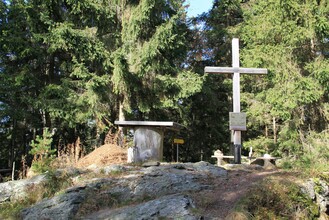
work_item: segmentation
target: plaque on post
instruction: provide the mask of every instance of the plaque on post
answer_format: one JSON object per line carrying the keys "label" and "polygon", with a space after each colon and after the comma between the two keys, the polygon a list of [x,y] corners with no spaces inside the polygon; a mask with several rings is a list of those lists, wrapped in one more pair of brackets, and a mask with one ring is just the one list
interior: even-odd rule
{"label": "plaque on post", "polygon": [[230,130],[239,131],[245,131],[247,130],[246,123],[246,113],[240,112],[230,112],[229,115],[229,122]]}

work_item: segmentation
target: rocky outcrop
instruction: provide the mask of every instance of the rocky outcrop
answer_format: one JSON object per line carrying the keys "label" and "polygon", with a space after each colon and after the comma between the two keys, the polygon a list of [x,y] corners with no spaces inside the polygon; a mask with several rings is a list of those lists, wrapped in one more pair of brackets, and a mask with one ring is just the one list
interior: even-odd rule
{"label": "rocky outcrop", "polygon": [[326,213],[328,216],[329,214],[329,189],[328,182],[324,181],[326,180],[316,179],[310,179],[305,183],[303,185],[303,191],[308,194],[311,199],[312,199],[319,205],[320,211]]}
{"label": "rocky outcrop", "polygon": [[30,179],[26,179],[15,181],[11,181],[3,183],[0,183],[0,203],[8,201],[14,202],[27,196],[27,192],[31,190],[35,185],[38,185],[46,181],[46,175],[38,175]]}
{"label": "rocky outcrop", "polygon": [[[42,201],[29,208],[22,210],[22,219],[64,219],[81,218],[85,219],[91,213],[100,210],[96,215],[95,219],[156,219],[162,217],[188,219],[198,219],[191,212],[194,206],[192,199],[185,195],[184,192],[189,192],[198,191],[211,188],[212,186],[206,184],[204,179],[226,177],[227,173],[225,169],[217,167],[205,162],[198,163],[178,164],[168,164],[132,170],[130,167],[124,168],[115,167],[114,170],[124,170],[125,172],[122,176],[118,177],[95,178],[85,181],[82,186],[69,189],[62,194]],[[117,208],[129,204],[135,204],[126,208]],[[106,172],[112,170],[111,168],[105,168]]]}
{"label": "rocky outcrop", "polygon": [[160,218],[169,219],[175,219],[196,220],[201,218],[192,212],[195,206],[191,198],[185,195],[177,194],[173,194],[175,195],[164,196],[158,199],[153,200],[136,205],[131,206],[112,210],[109,209],[100,211],[84,218],[85,219],[102,219],[131,220],[156,219],[162,219]]}
{"label": "rocky outcrop", "polygon": [[84,188],[75,188],[66,192],[63,194],[56,196],[51,199],[47,199],[40,202],[34,206],[30,208],[24,209],[21,214],[22,219],[26,220],[47,219],[70,219],[74,218],[75,214],[78,212],[80,204],[84,201],[85,197]]}
{"label": "rocky outcrop", "polygon": [[[181,219],[199,219],[203,216],[209,216],[200,210],[195,204],[201,205],[197,195],[209,192],[205,195],[206,201],[211,194],[218,191],[219,183],[224,183],[225,190],[229,189],[226,181],[230,179],[227,175],[227,170],[232,170],[231,175],[236,175],[242,170],[246,173],[258,172],[262,167],[255,165],[225,165],[226,169],[212,165],[206,162],[197,163],[166,164],[162,163],[158,166],[138,167],[119,165],[112,165],[104,167],[90,167],[86,170],[69,169],[59,170],[49,175],[36,176],[31,179],[9,182],[0,184],[0,203],[7,201],[18,201],[26,196],[40,192],[32,190],[41,190],[48,186],[53,186],[53,184],[48,184],[51,179],[66,180],[75,186],[57,193],[54,197],[45,199],[21,211],[21,219],[47,219],[51,220],[60,219]],[[304,190],[314,201],[318,203],[322,213],[328,213],[328,198],[329,192],[328,183],[320,179],[311,179],[304,184]],[[217,195],[223,196],[223,192]],[[191,196],[198,202],[194,202]],[[239,184],[242,183],[240,178]]]}
{"label": "rocky outcrop", "polygon": [[210,188],[201,181],[205,178],[218,177],[227,175],[226,170],[214,166],[204,162],[200,163],[192,164],[182,164],[168,165],[156,167],[150,167],[140,170],[134,175],[128,176],[125,178],[121,178],[110,191],[115,194],[118,195],[121,200],[132,199],[138,199],[146,195],[152,198],[160,196],[188,191],[196,191]]}

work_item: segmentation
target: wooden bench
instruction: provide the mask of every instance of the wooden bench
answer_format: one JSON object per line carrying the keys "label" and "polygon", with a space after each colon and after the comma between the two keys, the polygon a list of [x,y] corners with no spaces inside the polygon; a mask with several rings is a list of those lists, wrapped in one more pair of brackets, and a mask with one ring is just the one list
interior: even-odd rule
{"label": "wooden bench", "polygon": [[233,156],[227,156],[221,155],[223,156],[217,155],[213,155],[210,157],[218,159],[217,160],[217,165],[220,166],[221,166],[222,162],[222,160],[227,158],[232,159],[235,157]]}
{"label": "wooden bench", "polygon": [[[227,156],[223,154],[220,150],[217,150],[213,153],[215,154],[210,157],[218,159],[217,160],[217,165],[220,166],[222,165],[222,161],[225,159],[234,159],[234,156]],[[245,159],[249,157],[242,156],[241,158]]]}
{"label": "wooden bench", "polygon": [[[218,159],[217,160],[217,165],[220,166],[222,165],[222,161],[225,159],[234,159],[234,156],[224,156],[226,155],[220,156],[217,155],[213,155],[210,157]],[[251,158],[245,156],[241,156],[242,159],[248,159],[250,160]]]}
{"label": "wooden bench", "polygon": [[[279,159],[281,159],[277,157],[273,157],[267,154],[266,154],[262,157],[252,157],[252,148],[250,148],[250,152],[248,157],[246,156],[241,156],[242,159],[249,159],[249,164],[256,164],[260,165],[264,167],[268,167],[269,168],[275,166],[275,160]],[[213,153],[215,154],[210,157],[218,159],[217,160],[217,165],[220,166],[222,165],[222,161],[225,159],[234,159],[234,156],[227,156],[223,154],[220,150],[218,150]],[[250,161],[253,159],[254,159],[252,162]],[[261,163],[258,161],[262,161]]]}

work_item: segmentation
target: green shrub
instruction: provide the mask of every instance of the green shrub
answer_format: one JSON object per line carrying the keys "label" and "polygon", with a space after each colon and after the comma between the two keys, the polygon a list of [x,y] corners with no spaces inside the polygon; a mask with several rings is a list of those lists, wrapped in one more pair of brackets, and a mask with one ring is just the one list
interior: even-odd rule
{"label": "green shrub", "polygon": [[46,174],[47,181],[42,184],[41,183],[42,191],[41,189],[42,194],[42,198],[47,198],[52,197],[57,194],[73,185],[73,183],[69,175],[69,174],[64,171],[60,172],[56,171],[56,172],[51,171]]}
{"label": "green shrub", "polygon": [[320,168],[319,172],[329,171],[329,166],[328,162],[329,158],[329,130],[325,130],[320,133],[312,132],[308,135],[308,136],[305,143],[304,144],[304,153],[302,158],[303,162],[307,162],[305,168]]}
{"label": "green shrub", "polygon": [[31,167],[34,172],[38,173],[42,173],[51,169],[51,162],[52,162],[54,158],[54,154],[56,151],[56,149],[51,149],[52,138],[52,134],[49,132],[48,128],[45,128],[42,136],[36,135],[36,140],[32,140],[31,144],[31,148],[32,148],[29,153],[34,156],[34,158]]}
{"label": "green shrub", "polygon": [[329,171],[329,131],[326,130],[320,133],[311,132],[306,138],[300,151],[293,154],[289,157],[283,158],[279,168],[290,169],[296,171],[302,174],[307,177],[319,177],[325,173]]}
{"label": "green shrub", "polygon": [[276,166],[281,169],[288,170],[292,169],[294,166],[293,167],[294,162],[289,158],[285,157],[281,159],[276,161]]}

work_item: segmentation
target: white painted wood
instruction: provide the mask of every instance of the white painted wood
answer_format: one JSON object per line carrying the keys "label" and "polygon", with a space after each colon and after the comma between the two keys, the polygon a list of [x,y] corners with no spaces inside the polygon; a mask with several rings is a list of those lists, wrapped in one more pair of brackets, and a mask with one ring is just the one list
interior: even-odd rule
{"label": "white painted wood", "polygon": [[245,68],[227,67],[218,67],[209,66],[205,67],[205,72],[208,73],[216,73],[220,74],[225,73],[231,73],[238,72],[241,74],[246,74],[259,75],[268,74],[267,69],[263,68]]}
{"label": "white painted wood", "polygon": [[240,65],[239,58],[239,42],[237,38],[234,38],[232,41],[232,65],[235,70],[233,74],[233,112],[240,112],[240,80],[239,65]]}
{"label": "white painted wood", "polygon": [[[239,58],[239,42],[237,38],[233,38],[235,39],[232,39],[232,65],[235,70],[233,74],[233,112],[240,112],[240,76],[239,69],[240,65]],[[234,131],[234,145],[241,145],[241,131]]]}
{"label": "white painted wood", "polygon": [[122,127],[160,127],[165,127],[166,129],[179,130],[183,128],[184,127],[180,124],[175,122],[165,121],[115,121],[115,124]]}
{"label": "white painted wood", "polygon": [[[267,69],[261,68],[240,68],[239,55],[239,39],[233,37],[232,42],[232,67],[215,67],[211,66],[205,67],[205,72],[208,73],[229,73],[233,74],[233,112],[239,113],[240,111],[240,73],[243,74],[252,74],[256,75],[261,74],[267,74]],[[241,131],[237,130],[233,130],[233,139],[234,145],[241,145]],[[235,157],[235,161],[241,161],[241,154],[240,152],[238,160]]]}

